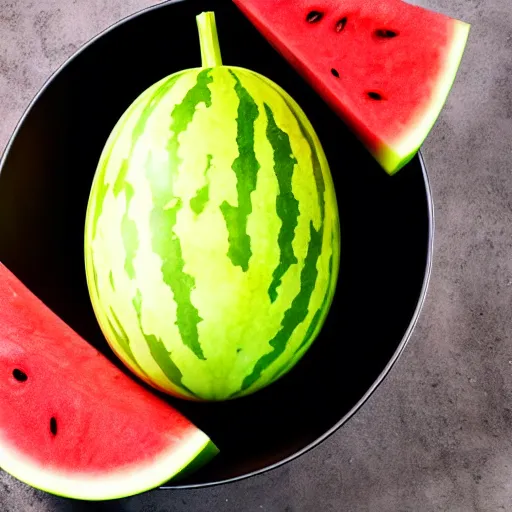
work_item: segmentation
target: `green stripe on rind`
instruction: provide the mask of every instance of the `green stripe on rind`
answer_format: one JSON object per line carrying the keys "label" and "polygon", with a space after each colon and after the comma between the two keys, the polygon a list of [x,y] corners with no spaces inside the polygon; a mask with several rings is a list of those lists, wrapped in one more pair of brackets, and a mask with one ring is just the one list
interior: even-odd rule
{"label": "green stripe on rind", "polygon": [[311,150],[311,155],[313,167],[313,172],[317,190],[317,194],[322,224],[325,217],[325,192],[326,188],[322,168],[317,152],[317,144],[311,134],[311,128],[309,129],[305,126],[302,120],[303,115],[294,108],[294,105],[289,102],[286,96],[282,95],[283,99],[293,113],[298,124],[302,135],[306,140]]}
{"label": "green stripe on rind", "polygon": [[192,121],[198,105],[204,103],[207,108],[211,106],[211,93],[207,85],[212,83],[213,79],[210,75],[211,69],[204,69],[198,73],[196,83],[186,94],[182,101],[174,107],[171,116],[172,122],[171,127],[173,134],[168,143],[169,159],[170,163],[177,169],[182,161],[179,155],[179,149],[180,145],[179,136],[186,131],[188,126]]}
{"label": "green stripe on rind", "polygon": [[221,204],[220,208],[225,220],[228,233],[229,244],[228,255],[234,266],[240,266],[245,273],[249,267],[249,261],[252,255],[250,237],[247,232],[248,217],[252,212],[251,194],[256,189],[257,177],[260,166],[256,158],[255,149],[255,122],[259,115],[259,110],[255,101],[241,83],[236,74],[229,70],[236,83],[234,89],[239,101],[237,116],[237,135],[236,140],[239,153],[232,166],[237,179],[238,206],[232,206],[226,200]]}
{"label": "green stripe on rind", "polygon": [[191,298],[192,291],[195,287],[195,279],[184,271],[185,262],[183,258],[181,243],[178,237],[173,230],[176,224],[177,215],[182,206],[181,200],[177,200],[176,204],[172,207],[160,207],[155,204],[150,216],[150,227],[152,235],[152,250],[161,257],[162,263],[161,269],[163,281],[172,291],[176,305],[176,321],[182,341],[199,359],[206,360],[199,342],[198,325],[202,320],[197,309],[193,304]]}
{"label": "green stripe on rind", "polygon": [[110,270],[109,275],[109,282],[113,291],[115,291],[115,284],[112,270]]}
{"label": "green stripe on rind", "polygon": [[[302,342],[296,350],[295,353],[296,354],[302,350],[302,348],[309,344],[313,335],[314,335],[317,330],[319,323],[321,319],[322,315],[326,314],[326,309],[330,300],[331,293],[330,289],[333,283],[333,280],[329,278],[329,284],[328,289],[325,295],[321,305],[315,314],[310,324]],[[333,275],[332,274],[333,266],[333,258],[332,253],[329,262],[329,276]]]}
{"label": "green stripe on rind", "polygon": [[295,351],[293,356],[290,359],[274,376],[273,380],[277,380],[294,367],[295,365],[302,356],[301,351],[309,346],[318,332],[327,315],[333,297],[334,287],[336,283],[336,279],[333,279],[333,262],[334,256],[332,252],[329,261],[329,286],[321,305],[316,312],[310,324],[302,342]]}
{"label": "green stripe on rind", "polygon": [[128,356],[131,363],[135,366],[137,371],[142,375],[147,378],[148,376],[144,371],[139,365],[131,349],[130,344],[129,338],[122,326],[119,320],[111,306],[110,308],[110,314],[112,317],[113,321],[107,317],[107,322],[111,329],[111,331],[120,347],[122,348],[124,353]]}
{"label": "green stripe on rind", "polygon": [[155,336],[154,335],[145,333],[142,323],[142,310],[143,306],[142,301],[142,294],[138,289],[136,295],[132,303],[135,309],[140,329],[152,356],[168,379],[179,389],[183,390],[187,394],[193,397],[194,393],[187,388],[182,382],[183,375],[179,369],[173,361],[171,354],[167,350],[162,340]]}
{"label": "green stripe on rind", "polygon": [[[174,195],[174,182],[175,177],[173,172],[162,173],[158,166],[153,167],[150,160],[145,171],[151,190],[153,201],[153,207],[150,217],[150,226],[152,237],[152,250],[161,257],[162,263],[161,269],[163,281],[172,291],[176,305],[176,321],[183,344],[189,348],[199,359],[206,360],[199,341],[198,325],[202,320],[197,309],[192,302],[191,297],[192,291],[195,287],[195,279],[184,271],[185,263],[182,252],[181,242],[174,230],[177,220],[177,215],[182,206],[182,201]],[[206,69],[198,74],[196,83],[187,93],[181,103],[176,105],[171,114],[172,122],[171,127],[173,134],[168,143],[170,165],[178,172],[181,161],[178,153],[179,147],[179,135],[186,130],[193,118],[197,107],[200,103],[204,103],[207,109],[211,104],[211,94],[207,86],[213,79],[209,76],[210,70]]]}
{"label": "green stripe on rind", "polygon": [[273,150],[274,160],[274,169],[279,185],[279,193],[276,200],[276,212],[282,222],[278,238],[278,243],[280,251],[280,261],[273,273],[273,278],[268,291],[271,303],[277,299],[277,289],[281,283],[281,279],[290,267],[298,262],[293,250],[293,242],[295,235],[295,229],[298,225],[299,209],[299,204],[292,191],[292,177],[297,160],[293,157],[289,136],[277,126],[271,108],[265,103],[264,106],[268,122],[266,134]]}
{"label": "green stripe on rind", "polygon": [[197,191],[195,196],[190,200],[190,207],[196,215],[200,215],[203,211],[209,199],[209,188],[210,186],[209,182],[208,171],[210,170],[213,157],[210,153],[207,156],[207,161],[205,173],[206,184]]}
{"label": "green stripe on rind", "polygon": [[94,299],[98,298],[99,296],[98,276],[97,273],[96,269],[93,265],[92,270],[92,275],[93,281],[92,279],[92,284],[90,284],[91,290],[92,295]]}
{"label": "green stripe on rind", "polygon": [[312,220],[310,223],[310,240],[306,257],[301,273],[301,282],[300,291],[295,297],[290,308],[286,311],[279,331],[269,343],[273,350],[261,357],[256,363],[251,373],[244,378],[241,388],[243,392],[250,387],[260,378],[262,374],[285,350],[287,344],[296,327],[305,320],[308,314],[308,308],[311,296],[314,291],[318,274],[317,265],[318,259],[322,251],[323,226],[318,230],[315,229]]}
{"label": "green stripe on rind", "polygon": [[139,242],[137,226],[133,220],[129,218],[129,209],[131,201],[134,195],[133,187],[127,182],[124,187],[126,199],[126,206],[121,223],[121,232],[125,254],[125,262],[124,269],[131,280],[135,278],[135,269],[133,263],[139,246]]}
{"label": "green stripe on rind", "polygon": [[165,95],[176,83],[180,76],[172,76],[156,89],[143,110],[132,132],[130,149],[127,157],[122,161],[120,170],[115,181],[113,189],[114,197],[117,197],[123,190],[125,193],[125,210],[121,224],[121,230],[123,243],[125,250],[125,270],[131,279],[135,279],[135,271],[133,262],[139,247],[139,240],[137,226],[135,222],[129,218],[129,210],[134,194],[133,188],[126,180],[127,175],[137,142],[144,133],[148,120]]}

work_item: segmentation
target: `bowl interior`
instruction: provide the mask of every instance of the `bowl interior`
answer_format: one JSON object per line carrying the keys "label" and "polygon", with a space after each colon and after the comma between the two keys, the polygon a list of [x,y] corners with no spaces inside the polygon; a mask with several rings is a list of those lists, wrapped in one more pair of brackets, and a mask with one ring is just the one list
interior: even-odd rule
{"label": "bowl interior", "polygon": [[239,477],[267,468],[298,453],[346,420],[397,354],[423,296],[430,251],[431,234],[430,199],[425,172],[419,156],[392,179],[385,174],[341,122],[257,32],[230,2],[215,0],[183,0],[147,10],[116,25],[77,53],[44,87],[22,121],[3,158],[0,176],[0,260],[74,329],[124,369],[110,351],[95,320],[86,286],[83,253],[83,234],[86,206],[95,168],[106,139],[121,114],[142,91],[166,75],[201,64],[195,16],[205,10],[215,10],[224,64],[246,67],[269,77],[290,93],[303,108],[316,129],[329,160],[339,203],[342,234],[341,270],[335,300],[321,334],[298,366],[280,381],[255,395],[226,403],[196,404],[167,398],[209,434],[221,449],[221,455],[211,464],[179,485],[200,485]]}

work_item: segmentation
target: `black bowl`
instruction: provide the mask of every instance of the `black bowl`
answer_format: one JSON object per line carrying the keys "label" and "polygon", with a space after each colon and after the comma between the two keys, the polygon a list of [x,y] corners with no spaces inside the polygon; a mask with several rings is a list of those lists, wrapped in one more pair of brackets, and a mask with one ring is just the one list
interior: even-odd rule
{"label": "black bowl", "polygon": [[433,223],[432,202],[424,163],[419,155],[394,177],[388,177],[328,107],[256,31],[231,2],[224,0],[186,0],[159,5],[123,20],[86,45],[53,75],[29,106],[7,148],[0,165],[0,260],[68,324],[124,369],[107,346],[93,314],[86,286],[83,253],[83,233],[87,200],[99,155],[116,121],[135,98],[150,85],[173,72],[200,65],[200,53],[195,16],[205,10],[215,10],[224,63],[249,68],[269,77],[287,90],[304,109],[320,137],[330,163],[340,208],[342,237],[341,270],[335,299],[323,330],[303,360],[284,379],[249,397],[223,403],[198,404],[167,398],[211,436],[222,452],[214,462],[174,487],[199,486],[233,480],[255,474],[289,461],[322,441],[350,418],[381,382],[405,346],[416,321],[425,296],[431,265]]}

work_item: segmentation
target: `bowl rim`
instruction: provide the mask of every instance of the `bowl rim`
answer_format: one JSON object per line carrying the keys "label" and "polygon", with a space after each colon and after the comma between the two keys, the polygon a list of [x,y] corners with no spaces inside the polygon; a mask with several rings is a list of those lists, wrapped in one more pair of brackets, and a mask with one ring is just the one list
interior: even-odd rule
{"label": "bowl rim", "polygon": [[[322,443],[346,423],[365,403],[385,379],[401,355],[409,341],[416,326],[425,302],[432,272],[434,245],[435,216],[432,190],[424,158],[420,149],[416,155],[419,161],[425,187],[428,215],[428,232],[426,261],[422,286],[415,309],[408,327],[397,348],[388,362],[377,378],[353,407],[337,422],[323,434],[303,448],[277,462],[253,471],[229,478],[194,484],[172,484],[159,486],[154,490],[178,490],[206,488],[241,481],[276,469],[300,457]],[[160,3],[143,8],[123,17],[105,28],[84,43],[52,72],[28,104],[15,126],[0,157],[0,176],[11,148],[22,126],[36,103],[53,81],[70,63],[102,37],[126,23],[144,14],[175,4],[193,0],[166,0]]]}

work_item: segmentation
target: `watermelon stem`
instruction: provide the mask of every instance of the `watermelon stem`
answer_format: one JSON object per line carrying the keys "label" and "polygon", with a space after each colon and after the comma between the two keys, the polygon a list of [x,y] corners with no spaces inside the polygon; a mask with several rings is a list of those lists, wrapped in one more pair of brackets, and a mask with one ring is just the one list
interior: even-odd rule
{"label": "watermelon stem", "polygon": [[202,67],[209,68],[218,66],[222,66],[222,61],[218,36],[214,12],[204,12],[199,15],[196,18],[199,33],[200,45],[201,49]]}

